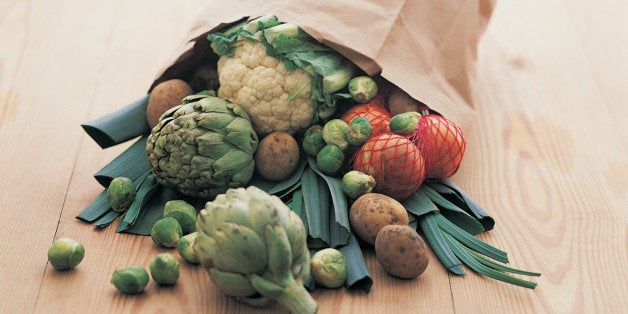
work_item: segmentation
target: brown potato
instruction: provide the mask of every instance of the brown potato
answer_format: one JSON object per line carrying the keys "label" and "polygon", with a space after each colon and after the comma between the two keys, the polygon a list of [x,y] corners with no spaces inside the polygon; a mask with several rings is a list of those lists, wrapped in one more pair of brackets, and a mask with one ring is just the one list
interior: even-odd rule
{"label": "brown potato", "polygon": [[408,94],[400,88],[393,88],[390,93],[388,100],[388,107],[391,114],[393,116],[400,113],[413,111],[420,112],[420,108],[424,106],[422,103],[414,99]]}
{"label": "brown potato", "polygon": [[409,221],[408,213],[403,205],[393,198],[383,194],[377,193],[368,193],[359,197],[351,206],[349,212],[349,218],[351,227],[355,234],[362,240],[369,244],[373,245],[380,229],[387,225],[408,225]]}
{"label": "brown potato", "polygon": [[377,259],[387,273],[396,277],[407,279],[415,278],[421,275],[426,269],[429,263],[429,258],[428,247],[420,235],[411,227],[407,225],[403,226],[399,225],[389,225],[382,228],[377,235],[375,242],[375,251]]}
{"label": "brown potato", "polygon": [[298,166],[300,153],[298,144],[291,134],[284,132],[273,132],[263,138],[260,142],[254,157],[257,172],[264,178],[270,180],[283,180],[292,174]]}
{"label": "brown potato", "polygon": [[181,104],[184,97],[193,94],[193,91],[189,84],[182,80],[178,79],[172,79],[170,80],[164,81],[156,85],[150,93],[147,109],[147,120],[148,124],[151,129],[159,122],[159,119],[164,112],[173,107]]}

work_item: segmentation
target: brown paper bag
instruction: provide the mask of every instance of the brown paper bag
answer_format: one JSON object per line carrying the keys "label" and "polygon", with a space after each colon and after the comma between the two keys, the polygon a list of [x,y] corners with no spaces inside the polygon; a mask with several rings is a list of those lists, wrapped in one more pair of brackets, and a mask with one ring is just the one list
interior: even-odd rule
{"label": "brown paper bag", "polygon": [[331,47],[352,61],[370,75],[378,75],[406,91],[409,95],[454,121],[464,130],[470,127],[473,120],[471,81],[475,73],[476,50],[478,41],[491,15],[495,0],[300,0],[250,0],[236,1],[214,0],[209,2],[188,37],[159,73],[151,88],[163,80],[187,77],[202,64],[216,62],[206,38],[207,34],[244,19],[270,14],[276,15],[280,21],[294,23],[322,43]]}

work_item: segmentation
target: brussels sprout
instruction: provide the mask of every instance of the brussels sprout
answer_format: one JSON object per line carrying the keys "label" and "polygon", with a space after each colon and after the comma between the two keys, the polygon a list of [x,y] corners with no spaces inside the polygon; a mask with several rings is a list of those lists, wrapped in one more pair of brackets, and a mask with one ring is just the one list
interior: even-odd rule
{"label": "brussels sprout", "polygon": [[166,202],[164,208],[164,217],[173,217],[178,221],[181,226],[183,234],[188,234],[196,230],[196,216],[197,218],[196,209],[191,205],[183,200],[171,200]]}
{"label": "brussels sprout", "polygon": [[343,191],[348,197],[352,199],[356,199],[364,194],[371,193],[376,184],[374,177],[365,173],[355,170],[353,170],[348,172],[343,176],[342,181],[342,187]]}
{"label": "brussels sprout", "polygon": [[165,217],[157,221],[156,221],[151,230],[151,237],[154,242],[158,245],[171,248],[176,246],[179,239],[182,235],[182,229],[179,223],[175,218],[171,217]]}
{"label": "brussels sprout", "polygon": [[337,288],[341,286],[345,283],[348,273],[348,268],[345,256],[339,250],[332,248],[327,248],[316,252],[312,257],[311,262],[311,273],[314,280],[317,284],[329,288]]}
{"label": "brussels sprout", "polygon": [[180,238],[177,243],[177,248],[180,255],[186,262],[194,264],[199,264],[200,262],[197,255],[193,248],[193,244],[199,232],[193,232]]}
{"label": "brussels sprout", "polygon": [[378,92],[378,88],[376,83],[371,77],[367,76],[359,76],[351,79],[348,84],[348,88],[351,95],[354,100],[360,103],[366,103],[373,99]]}
{"label": "brussels sprout", "polygon": [[344,152],[348,147],[348,143],[346,137],[346,132],[350,126],[341,119],[333,119],[324,124],[323,130],[323,138],[326,144],[334,144],[338,146]]}
{"label": "brussels sprout", "polygon": [[126,294],[137,294],[142,292],[148,283],[149,279],[148,272],[141,266],[137,265],[133,265],[124,268],[116,269],[112,277],[111,282],[121,293]]}
{"label": "brussels sprout", "polygon": [[65,237],[61,237],[56,239],[49,248],[47,253],[50,264],[57,270],[67,270],[75,267],[83,260],[85,251],[82,244],[72,239]]}
{"label": "brussels sprout", "polygon": [[160,285],[173,285],[177,280],[179,276],[179,262],[169,253],[161,253],[156,256],[151,262],[149,266],[150,272],[153,279]]}
{"label": "brussels sprout", "polygon": [[314,125],[309,127],[305,133],[303,138],[302,145],[305,154],[311,157],[315,157],[318,153],[325,145],[323,138],[323,127],[319,125]]}
{"label": "brussels sprout", "polygon": [[316,162],[317,160],[317,165],[324,174],[332,175],[338,172],[342,166],[345,158],[343,151],[335,144],[327,144],[317,155]]}
{"label": "brussels sprout", "polygon": [[352,119],[346,134],[347,141],[349,145],[358,147],[364,144],[370,137],[372,133],[372,128],[370,123],[368,119],[364,117],[360,116]]}
{"label": "brussels sprout", "polygon": [[110,183],[107,189],[106,196],[107,200],[111,206],[114,211],[119,212],[123,212],[127,210],[130,206],[134,200],[136,196],[136,190],[133,181],[128,178],[124,177],[115,177]]}
{"label": "brussels sprout", "polygon": [[392,117],[389,125],[391,132],[402,135],[406,135],[410,134],[416,130],[418,126],[419,119],[421,118],[421,113],[411,111],[409,112],[400,113]]}

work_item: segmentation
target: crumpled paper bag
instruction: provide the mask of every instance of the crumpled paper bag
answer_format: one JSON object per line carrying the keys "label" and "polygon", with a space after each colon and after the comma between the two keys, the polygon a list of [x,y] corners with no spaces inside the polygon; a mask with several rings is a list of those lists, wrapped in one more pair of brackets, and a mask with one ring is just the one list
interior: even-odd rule
{"label": "crumpled paper bag", "polygon": [[378,75],[407,92],[412,97],[426,104],[432,109],[454,121],[465,131],[473,122],[473,111],[471,82],[475,74],[477,43],[484,30],[493,10],[495,0],[379,0],[375,1],[345,0],[244,0],[240,1],[210,0],[189,35],[158,74],[150,89],[160,82],[168,79],[189,77],[200,65],[215,63],[217,57],[212,51],[206,38],[207,34],[247,18],[251,19],[267,14],[275,14],[280,21],[294,23],[322,43],[327,45],[351,60],[369,75],[374,76]]}

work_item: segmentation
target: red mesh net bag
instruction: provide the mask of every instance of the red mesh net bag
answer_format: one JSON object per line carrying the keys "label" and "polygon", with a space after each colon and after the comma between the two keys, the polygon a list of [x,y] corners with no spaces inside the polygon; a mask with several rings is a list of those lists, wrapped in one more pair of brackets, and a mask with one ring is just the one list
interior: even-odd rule
{"label": "red mesh net bag", "polygon": [[360,116],[366,118],[370,122],[372,129],[371,137],[390,131],[389,124],[392,117],[391,113],[385,108],[385,97],[381,94],[377,94],[370,102],[363,104],[355,105],[350,108],[342,115],[341,119],[349,125],[353,119]]}
{"label": "red mesh net bag", "polygon": [[403,199],[409,196],[417,190],[425,178],[425,173],[424,160],[422,154],[412,141],[401,135],[390,133],[383,133],[370,138],[354,156],[352,164],[353,169],[370,175],[375,178],[376,185],[373,191],[387,195],[399,200]]}
{"label": "red mesh net bag", "polygon": [[415,143],[424,156],[426,173],[426,178],[440,179],[447,178],[453,175],[460,165],[463,157],[466,146],[462,131],[454,122],[442,116],[435,114],[428,114],[421,117],[419,120],[417,129],[407,137]]}

